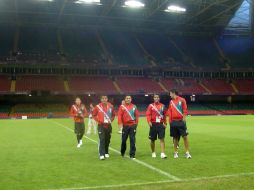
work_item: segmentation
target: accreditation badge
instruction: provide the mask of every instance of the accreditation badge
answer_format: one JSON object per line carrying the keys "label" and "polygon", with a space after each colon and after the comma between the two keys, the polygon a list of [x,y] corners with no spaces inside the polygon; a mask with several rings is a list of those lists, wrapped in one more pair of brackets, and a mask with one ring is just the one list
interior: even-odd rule
{"label": "accreditation badge", "polygon": [[108,118],[104,116],[104,123],[110,123],[109,119]]}
{"label": "accreditation badge", "polygon": [[160,116],[156,116],[156,123],[160,123],[161,121],[161,117]]}

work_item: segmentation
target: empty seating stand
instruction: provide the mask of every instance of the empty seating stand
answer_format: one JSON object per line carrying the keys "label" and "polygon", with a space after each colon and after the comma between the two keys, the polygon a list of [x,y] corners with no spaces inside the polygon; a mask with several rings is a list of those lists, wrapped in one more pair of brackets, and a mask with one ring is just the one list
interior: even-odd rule
{"label": "empty seating stand", "polygon": [[58,77],[54,76],[39,76],[35,75],[37,76],[21,76],[17,77],[16,84],[16,91],[29,91],[36,90],[49,91],[53,91],[64,92],[64,84],[62,79]]}
{"label": "empty seating stand", "polygon": [[204,94],[205,92],[205,91],[198,83],[195,79],[182,79],[177,83],[178,82],[174,79],[164,79],[161,81],[164,86],[169,90],[175,88],[181,94]]}
{"label": "empty seating stand", "polygon": [[70,90],[73,92],[92,93],[102,93],[113,94],[117,94],[117,91],[113,84],[113,81],[110,79],[106,77],[73,77],[69,79]]}
{"label": "empty seating stand", "polygon": [[160,93],[164,92],[162,88],[158,85],[158,83],[149,78],[126,77],[122,77],[118,79],[117,82],[121,90],[126,93]]}
{"label": "empty seating stand", "polygon": [[211,80],[202,80],[202,83],[210,90],[212,94],[225,95],[229,94],[229,95],[234,93],[233,89],[230,84],[231,83],[229,83],[224,80],[213,79]]}
{"label": "empty seating stand", "polygon": [[237,88],[238,89],[240,94],[254,94],[254,80],[237,80],[233,83],[235,83]]}
{"label": "empty seating stand", "polygon": [[0,92],[9,92],[10,90],[11,80],[7,77],[9,76],[0,76]]}

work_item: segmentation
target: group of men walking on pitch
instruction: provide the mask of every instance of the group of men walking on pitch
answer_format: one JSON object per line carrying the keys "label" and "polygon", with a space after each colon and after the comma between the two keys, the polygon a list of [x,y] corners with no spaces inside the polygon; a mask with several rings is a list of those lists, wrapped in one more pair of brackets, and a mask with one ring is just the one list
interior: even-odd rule
{"label": "group of men walking on pitch", "polygon": [[[146,116],[148,124],[150,128],[149,133],[150,144],[153,158],[156,158],[155,146],[155,142],[159,137],[161,153],[160,156],[163,159],[167,158],[165,151],[165,131],[167,124],[167,116],[169,117],[170,129],[170,136],[173,137],[174,151],[174,158],[178,158],[178,147],[181,135],[183,138],[185,149],[185,157],[189,159],[191,156],[189,150],[188,134],[186,125],[187,105],[185,99],[177,95],[176,89],[170,91],[171,102],[170,100],[168,111],[164,104],[160,103],[160,97],[157,93],[153,95],[154,102],[149,105],[146,111]],[[139,114],[136,105],[132,104],[132,97],[128,94],[118,109],[118,126],[121,131],[122,138],[121,139],[121,156],[125,157],[127,139],[130,138],[130,150],[129,155],[131,159],[135,159],[136,153],[136,132],[139,118]],[[108,102],[108,97],[104,95],[100,97],[100,103],[93,108],[92,115],[93,119],[98,123],[99,147],[99,159],[102,160],[109,157],[109,147],[112,131],[112,122],[114,121],[116,113],[112,104]],[[78,144],[77,147],[80,148],[82,144],[82,138],[85,131],[84,118],[87,113],[85,106],[81,102],[81,100],[78,96],[71,108],[70,115],[74,118],[75,126],[75,133],[77,137]]]}

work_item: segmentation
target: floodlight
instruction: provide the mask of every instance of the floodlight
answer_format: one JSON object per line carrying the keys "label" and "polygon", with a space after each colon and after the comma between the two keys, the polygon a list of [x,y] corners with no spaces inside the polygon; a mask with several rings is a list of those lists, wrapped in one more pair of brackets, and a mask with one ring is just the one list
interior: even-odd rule
{"label": "floodlight", "polygon": [[124,4],[125,7],[136,8],[141,8],[145,6],[145,4],[140,1],[136,0],[126,0]]}
{"label": "floodlight", "polygon": [[80,4],[100,4],[100,0],[79,0],[75,1],[75,3]]}
{"label": "floodlight", "polygon": [[170,5],[170,7],[169,5],[165,11],[168,12],[182,13],[186,12],[186,8],[185,8],[178,6],[174,5]]}
{"label": "floodlight", "polygon": [[46,2],[53,2],[55,0],[39,0],[37,1]]}

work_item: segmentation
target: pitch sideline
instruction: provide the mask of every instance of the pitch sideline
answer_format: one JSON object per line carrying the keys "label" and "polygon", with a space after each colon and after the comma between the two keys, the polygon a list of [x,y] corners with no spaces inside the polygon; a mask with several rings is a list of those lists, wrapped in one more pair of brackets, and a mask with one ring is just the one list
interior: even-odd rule
{"label": "pitch sideline", "polygon": [[251,173],[238,173],[234,174],[222,175],[206,177],[201,177],[185,179],[177,180],[167,180],[163,181],[147,182],[123,184],[111,185],[92,186],[80,187],[63,188],[49,189],[45,189],[48,190],[83,190],[96,189],[100,189],[117,188],[134,186],[151,185],[167,183],[181,183],[197,181],[208,180],[218,179],[235,177],[244,176],[254,176],[254,172],[249,172]]}

